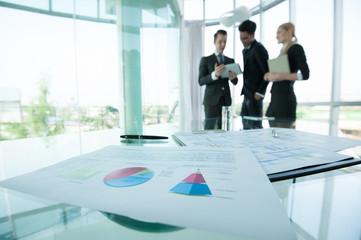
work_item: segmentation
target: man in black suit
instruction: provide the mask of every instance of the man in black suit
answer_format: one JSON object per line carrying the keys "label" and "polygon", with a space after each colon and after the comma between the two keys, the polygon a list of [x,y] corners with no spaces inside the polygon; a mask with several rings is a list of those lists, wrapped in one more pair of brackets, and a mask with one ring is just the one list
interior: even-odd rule
{"label": "man in black suit", "polygon": [[241,41],[244,46],[243,54],[244,64],[243,78],[244,82],[241,94],[244,96],[241,113],[243,126],[243,129],[253,129],[262,128],[262,121],[256,121],[243,118],[246,116],[261,117],[263,116],[263,99],[267,88],[268,82],[263,79],[264,74],[268,72],[268,66],[267,62],[268,58],[268,53],[262,44],[255,40],[255,36],[256,24],[249,20],[245,20],[239,27]]}
{"label": "man in black suit", "polygon": [[228,82],[229,80],[235,85],[238,83],[237,74],[233,72],[228,73],[228,78],[222,78],[221,75],[226,69],[225,64],[234,63],[234,59],[229,58],[223,55],[223,52],[225,48],[227,39],[227,32],[223,30],[218,30],[214,36],[214,42],[216,49],[214,54],[206,57],[202,57],[199,67],[199,74],[198,81],[200,86],[206,85],[205,93],[203,102],[205,113],[205,129],[221,129],[222,123],[222,106],[231,106],[231,101],[230,88]]}

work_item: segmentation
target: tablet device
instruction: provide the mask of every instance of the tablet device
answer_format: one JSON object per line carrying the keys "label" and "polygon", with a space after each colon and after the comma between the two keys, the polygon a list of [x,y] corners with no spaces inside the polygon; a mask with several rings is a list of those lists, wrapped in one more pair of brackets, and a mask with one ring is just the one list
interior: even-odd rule
{"label": "tablet device", "polygon": [[226,69],[222,74],[221,77],[224,78],[228,78],[229,74],[229,72],[235,72],[237,75],[242,73],[240,66],[238,63],[231,63],[233,64],[229,64],[225,65]]}

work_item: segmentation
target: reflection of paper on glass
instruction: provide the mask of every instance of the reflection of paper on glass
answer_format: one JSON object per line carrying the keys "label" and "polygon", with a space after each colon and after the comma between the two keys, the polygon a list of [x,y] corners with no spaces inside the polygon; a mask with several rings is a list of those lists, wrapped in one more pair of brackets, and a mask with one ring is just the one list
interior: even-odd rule
{"label": "reflection of paper on glass", "polygon": [[222,74],[221,77],[224,78],[228,78],[229,74],[229,72],[235,72],[237,75],[242,73],[240,66],[238,63],[231,63],[233,64],[229,64],[225,65],[226,69]]}
{"label": "reflection of paper on glass", "polygon": [[178,226],[200,229],[239,236],[249,239],[297,239],[285,211],[276,193],[264,172],[249,149],[228,149],[177,147],[131,147],[109,146],[97,151],[69,159],[58,164],[0,182],[0,186],[56,201],[104,211],[129,217],[143,221],[162,223]]}
{"label": "reflection of paper on glass", "polygon": [[288,56],[287,54],[283,55],[282,55],[277,58],[273,59],[269,59],[267,62],[268,62],[269,71],[271,72],[278,73],[290,73],[290,70]]}

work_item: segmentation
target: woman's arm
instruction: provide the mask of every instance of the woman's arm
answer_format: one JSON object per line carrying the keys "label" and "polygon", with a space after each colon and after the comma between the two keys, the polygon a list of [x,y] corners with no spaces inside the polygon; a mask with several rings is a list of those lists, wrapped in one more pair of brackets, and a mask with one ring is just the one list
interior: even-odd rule
{"label": "woman's arm", "polygon": [[[294,63],[295,67],[294,67],[297,72],[300,71],[302,75],[302,80],[306,80],[309,78],[309,70],[305,54],[303,49],[301,45],[297,44],[295,44],[288,51],[290,63]],[[299,80],[299,75],[296,73],[277,73],[269,72],[264,75],[264,80],[266,81],[275,82],[284,80],[291,81],[301,80],[300,78]]]}
{"label": "woman's arm", "polygon": [[278,73],[268,72],[264,75],[264,79],[265,81],[274,82],[281,81],[283,80],[294,81],[298,80],[298,76],[297,73]]}

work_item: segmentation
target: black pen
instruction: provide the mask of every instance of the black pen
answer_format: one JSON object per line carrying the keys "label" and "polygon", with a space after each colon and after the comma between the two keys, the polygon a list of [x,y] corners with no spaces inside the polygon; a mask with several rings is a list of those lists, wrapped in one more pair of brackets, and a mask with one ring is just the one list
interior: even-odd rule
{"label": "black pen", "polygon": [[146,135],[121,135],[120,138],[131,139],[168,139],[168,137],[164,136],[147,135]]}

